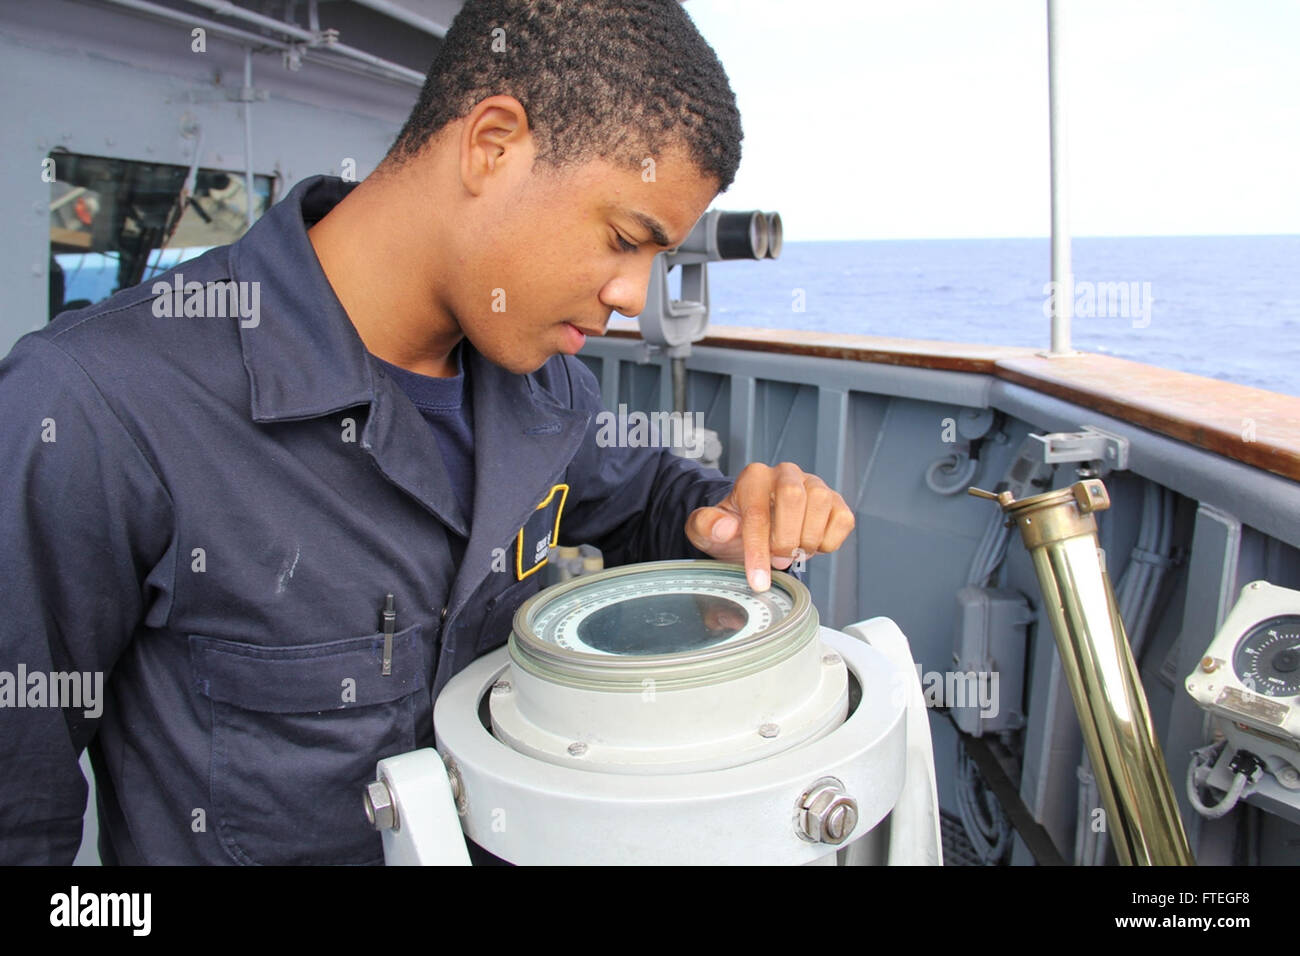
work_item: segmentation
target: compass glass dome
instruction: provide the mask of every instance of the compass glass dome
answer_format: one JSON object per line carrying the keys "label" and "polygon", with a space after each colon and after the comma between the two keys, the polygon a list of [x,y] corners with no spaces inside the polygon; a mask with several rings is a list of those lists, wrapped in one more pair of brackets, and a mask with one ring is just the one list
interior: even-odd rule
{"label": "compass glass dome", "polygon": [[710,562],[674,562],[672,567],[631,576],[615,576],[582,583],[531,608],[531,613],[521,615],[523,632],[543,643],[564,650],[584,654],[639,657],[697,651],[737,643],[768,630],[789,617],[795,602],[780,585],[760,594],[750,590],[742,572]]}

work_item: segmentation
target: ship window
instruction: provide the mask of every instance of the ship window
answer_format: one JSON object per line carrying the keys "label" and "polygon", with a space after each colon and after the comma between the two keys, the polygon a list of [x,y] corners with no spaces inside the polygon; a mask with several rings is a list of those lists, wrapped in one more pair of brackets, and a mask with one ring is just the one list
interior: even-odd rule
{"label": "ship window", "polygon": [[[197,170],[192,194],[182,196],[189,167],[55,152],[47,165],[54,176],[50,196],[50,318],[67,309],[89,305],[146,280],[212,248],[238,239],[246,229],[247,191],[243,173],[203,168]],[[273,177],[254,176],[254,220],[266,210],[273,199]]]}

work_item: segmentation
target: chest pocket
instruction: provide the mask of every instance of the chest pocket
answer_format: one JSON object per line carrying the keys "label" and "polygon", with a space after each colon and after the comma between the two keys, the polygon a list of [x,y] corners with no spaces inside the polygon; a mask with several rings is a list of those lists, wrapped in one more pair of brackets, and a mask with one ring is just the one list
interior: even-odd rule
{"label": "chest pocket", "polygon": [[201,636],[189,636],[195,690],[211,702],[211,805],[207,816],[225,852],[241,864],[370,864],[382,862],[382,839],[367,823],[361,794],[379,759],[415,749],[416,696],[427,693],[421,637],[423,625],[414,625],[392,636],[392,674],[381,676],[385,642],[382,634],[320,644],[285,647],[266,647]]}
{"label": "chest pocket", "polygon": [[475,646],[474,656],[478,656],[505,644],[510,634],[514,615],[519,606],[527,599],[540,591],[542,586],[542,575],[536,575],[515,582],[485,602],[483,621]]}

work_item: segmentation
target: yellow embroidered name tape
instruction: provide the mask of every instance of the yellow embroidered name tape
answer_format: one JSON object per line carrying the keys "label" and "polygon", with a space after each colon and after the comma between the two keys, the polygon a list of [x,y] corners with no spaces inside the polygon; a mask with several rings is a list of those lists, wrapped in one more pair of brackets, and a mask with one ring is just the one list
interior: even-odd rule
{"label": "yellow embroidered name tape", "polygon": [[569,490],[568,484],[557,484],[552,487],[547,495],[537,506],[533,514],[518,532],[516,543],[516,571],[518,580],[522,580],[547,564],[549,548],[557,545],[561,519]]}

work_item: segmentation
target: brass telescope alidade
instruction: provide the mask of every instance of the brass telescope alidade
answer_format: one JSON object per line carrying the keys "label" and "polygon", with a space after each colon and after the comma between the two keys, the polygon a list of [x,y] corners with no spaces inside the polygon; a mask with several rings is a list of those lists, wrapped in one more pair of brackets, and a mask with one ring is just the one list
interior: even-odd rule
{"label": "brass telescope alidade", "polygon": [[1170,779],[1099,546],[1094,513],[1109,508],[1110,500],[1103,482],[1091,477],[1065,488],[1017,500],[1007,490],[998,494],[972,487],[968,493],[997,501],[1012,524],[1018,527],[1039,581],[1096,780],[1110,824],[1108,828],[1120,862],[1126,865],[1194,865],[1194,860],[1178,812]]}

